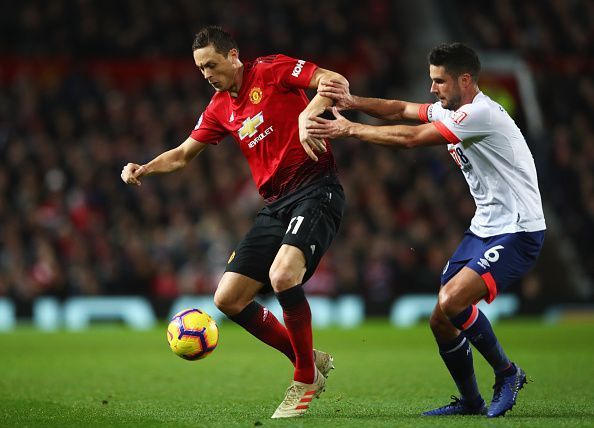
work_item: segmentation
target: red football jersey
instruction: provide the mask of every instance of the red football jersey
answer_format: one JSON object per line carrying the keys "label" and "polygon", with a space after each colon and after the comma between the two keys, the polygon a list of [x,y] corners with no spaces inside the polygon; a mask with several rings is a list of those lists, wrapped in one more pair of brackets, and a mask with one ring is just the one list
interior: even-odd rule
{"label": "red football jersey", "polygon": [[253,178],[260,193],[267,203],[275,200],[321,177],[336,174],[336,166],[328,143],[326,153],[316,153],[319,159],[316,163],[308,157],[299,140],[298,117],[308,104],[309,100],[304,91],[308,86],[313,74],[317,67],[314,63],[294,59],[280,54],[257,58],[254,62],[244,64],[243,79],[237,98],[233,98],[228,92],[218,92],[214,94],[209,104],[200,117],[190,136],[194,139],[203,143],[217,144],[224,136],[231,134],[237,142],[249,163]]}

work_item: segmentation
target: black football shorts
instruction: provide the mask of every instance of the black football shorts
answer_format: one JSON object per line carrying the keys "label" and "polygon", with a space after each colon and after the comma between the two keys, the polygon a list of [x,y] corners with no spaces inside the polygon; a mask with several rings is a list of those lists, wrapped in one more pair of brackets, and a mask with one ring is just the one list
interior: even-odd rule
{"label": "black football shorts", "polygon": [[225,272],[236,272],[256,280],[264,284],[264,291],[271,291],[269,270],[281,246],[287,244],[297,247],[303,252],[306,262],[306,272],[303,280],[304,284],[313,274],[323,255],[330,245],[338,230],[342,218],[345,202],[344,191],[336,177],[325,177],[275,201],[262,209],[258,214],[252,227],[230,256]]}

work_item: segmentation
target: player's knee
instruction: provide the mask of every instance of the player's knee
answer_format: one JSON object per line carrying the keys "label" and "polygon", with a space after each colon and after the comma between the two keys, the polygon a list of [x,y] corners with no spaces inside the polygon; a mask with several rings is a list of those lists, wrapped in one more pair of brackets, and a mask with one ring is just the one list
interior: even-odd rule
{"label": "player's knee", "polygon": [[227,316],[231,316],[235,315],[241,311],[240,303],[230,295],[228,293],[220,292],[217,290],[214,295],[214,302],[216,307]]}
{"label": "player's knee", "polygon": [[437,315],[436,316],[435,311],[431,314],[429,321],[430,328],[434,334],[440,331],[441,326],[442,327],[443,322]]}
{"label": "player's knee", "polygon": [[278,292],[286,290],[294,286],[298,283],[298,279],[296,274],[292,270],[287,267],[282,266],[272,267],[269,273],[270,277],[271,285],[275,292]]}
{"label": "player's knee", "polygon": [[449,317],[455,316],[459,312],[455,294],[451,292],[447,287],[442,287],[439,293],[438,298],[438,304],[443,314]]}
{"label": "player's knee", "polygon": [[443,331],[449,328],[449,321],[441,311],[440,307],[436,307],[432,313],[429,322],[430,327],[434,335],[438,335]]}
{"label": "player's knee", "polygon": [[454,339],[458,335],[458,331],[455,326],[451,323],[447,317],[442,311],[439,305],[437,305],[431,315],[429,322],[431,330],[433,335],[439,343],[443,343]]}

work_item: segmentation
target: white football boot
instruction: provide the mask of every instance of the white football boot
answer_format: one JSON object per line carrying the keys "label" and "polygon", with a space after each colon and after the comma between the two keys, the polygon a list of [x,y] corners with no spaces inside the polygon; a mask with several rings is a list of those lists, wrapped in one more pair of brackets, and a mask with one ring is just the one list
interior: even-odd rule
{"label": "white football boot", "polygon": [[313,398],[318,398],[321,393],[325,390],[326,379],[316,366],[316,377],[312,385],[293,380],[287,391],[284,399],[270,418],[286,418],[299,417],[306,413]]}
{"label": "white football boot", "polygon": [[327,378],[331,370],[335,368],[333,362],[333,356],[325,352],[314,349],[313,351],[314,355],[314,362],[317,369],[321,372],[323,376]]}

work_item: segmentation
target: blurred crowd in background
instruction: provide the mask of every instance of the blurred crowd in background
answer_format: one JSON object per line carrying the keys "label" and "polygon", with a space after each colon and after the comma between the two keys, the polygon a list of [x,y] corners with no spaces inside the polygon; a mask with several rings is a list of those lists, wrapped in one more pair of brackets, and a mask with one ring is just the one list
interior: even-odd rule
{"label": "blurred crowd in background", "polygon": [[[141,187],[125,186],[119,175],[126,162],[142,163],[185,140],[213,92],[192,64],[191,47],[193,36],[202,26],[217,23],[230,30],[238,41],[242,61],[277,52],[305,59],[346,75],[357,94],[382,97],[403,92],[410,79],[404,57],[412,57],[425,64],[426,52],[407,52],[410,40],[417,36],[406,24],[401,2],[377,0],[342,7],[340,1],[317,2],[310,0],[245,2],[133,1],[104,2],[55,0],[51,2],[22,1],[4,5],[0,25],[0,294],[26,303],[41,295],[145,294],[164,301],[188,293],[212,293],[232,251],[262,205],[241,152],[230,138],[208,149],[181,172],[145,178]],[[465,182],[444,148],[403,151],[374,147],[351,139],[332,142],[347,200],[346,216],[334,243],[305,290],[331,296],[350,292],[364,296],[371,313],[385,313],[393,299],[405,293],[431,293],[437,290],[442,269],[468,225],[475,209]],[[569,236],[578,253],[574,262],[594,278],[594,142],[593,3],[588,1],[499,1],[486,8],[468,0],[441,2],[440,13],[453,40],[461,40],[482,51],[515,51],[531,64],[546,125],[540,137],[528,140],[537,162],[544,204],[561,220],[557,233]],[[542,262],[518,289],[526,308],[539,311],[549,298],[572,300],[572,294],[548,293],[542,284],[552,266]],[[554,230],[547,245],[556,243]]]}

